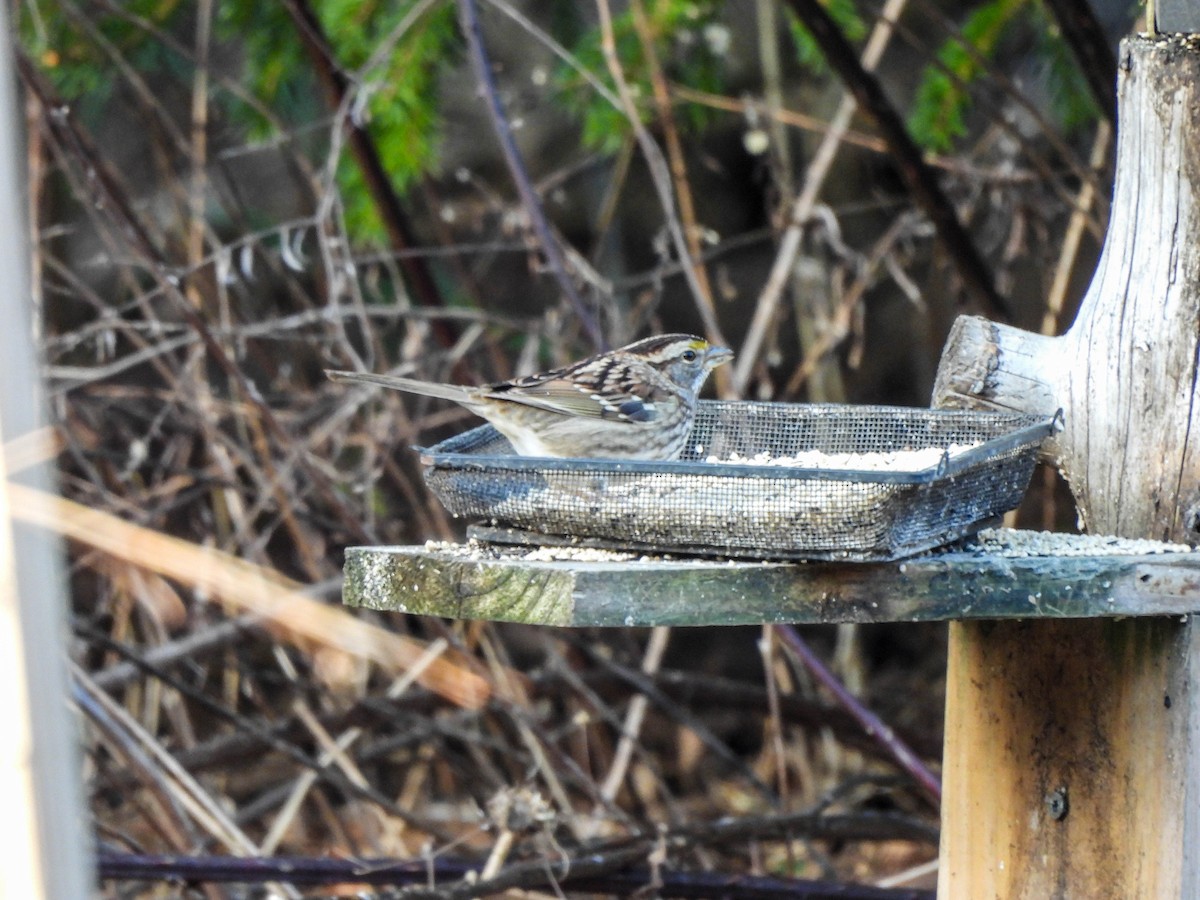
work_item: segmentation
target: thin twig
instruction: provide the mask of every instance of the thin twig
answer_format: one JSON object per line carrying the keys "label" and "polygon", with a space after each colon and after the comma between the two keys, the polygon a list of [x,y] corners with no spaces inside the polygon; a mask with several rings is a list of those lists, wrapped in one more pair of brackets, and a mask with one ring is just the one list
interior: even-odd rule
{"label": "thin twig", "polygon": [[129,736],[161,771],[173,790],[173,795],[187,814],[211,836],[239,855],[253,856],[259,854],[259,847],[233,821],[213,796],[204,788],[121,706],[94,684],[83,670],[75,666],[72,673],[76,683],[74,694],[76,700],[96,720],[101,713],[107,718],[109,728],[124,730]]}
{"label": "thin twig", "polygon": [[1117,60],[1108,37],[1090,4],[1079,0],[1046,0],[1066,43],[1072,51],[1094,99],[1110,126],[1115,126],[1117,118],[1116,89],[1117,75]]}
{"label": "thin twig", "polygon": [[[151,232],[129,203],[127,193],[119,188],[115,175],[100,155],[91,139],[71,117],[69,107],[57,100],[48,84],[25,54],[17,53],[17,68],[22,81],[41,106],[44,122],[55,141],[66,170],[72,171],[74,162],[83,172],[75,177],[88,183],[88,189],[79,193],[97,197],[95,204],[110,218],[112,229],[124,239],[132,250],[143,257],[147,266],[160,281],[165,295],[202,340],[211,358],[227,375],[256,421],[260,422],[280,446],[293,446],[295,442],[251,384],[246,374],[229,355],[183,292],[182,286],[168,275],[166,257],[153,238]],[[315,487],[351,534],[365,543],[374,543],[359,519],[337,493],[327,477],[312,462],[306,453],[299,457],[300,465],[311,478]]]}
{"label": "thin twig", "polygon": [[776,630],[783,641],[819,683],[837,698],[838,702],[858,721],[866,733],[886,748],[897,764],[913,778],[935,802],[941,803],[941,781],[924,765],[916,754],[874,713],[868,709],[850,693],[811,650],[795,628],[790,625],[776,625]]}
{"label": "thin twig", "polygon": [[674,121],[670,94],[655,45],[655,38],[643,0],[630,0],[630,12],[646,64],[658,121],[666,148],[668,164],[684,237],[689,249],[689,260],[706,309],[713,310],[713,298],[711,286],[701,255],[700,229],[696,218],[695,207],[679,133]]}
{"label": "thin twig", "polygon": [[849,43],[825,8],[815,0],[786,0],[787,4],[812,33],[829,64],[840,76],[865,114],[871,117],[887,142],[900,176],[915,200],[932,222],[941,244],[951,259],[967,293],[984,309],[1009,321],[1014,317],[1010,305],[996,290],[992,275],[970,236],[960,221],[953,205],[946,196],[877,79],[864,69]]}
{"label": "thin twig", "polygon": [[[416,640],[392,633],[303,595],[300,585],[278,573],[224,553],[128,523],[111,514],[19,484],[9,484],[15,514],[20,520],[45,528],[214,595],[233,610],[257,613],[276,636],[307,645],[327,646],[372,661],[392,671],[402,671],[422,660],[425,648]],[[477,707],[486,701],[491,691],[485,679],[441,658],[423,672],[421,683],[456,703]]]}
{"label": "thin twig", "polygon": [[458,8],[462,28],[466,36],[473,65],[493,127],[499,141],[502,152],[531,226],[549,266],[573,308],[580,324],[597,350],[607,350],[607,343],[597,320],[576,289],[557,239],[553,236],[540,199],[533,186],[503,107],[482,36],[475,0],[458,0]]}
{"label": "thin twig", "polygon": [[[778,191],[780,208],[793,194],[794,178],[789,136],[779,115],[784,107],[784,74],[780,54],[780,9],[776,0],[756,0],[755,15],[757,30],[757,43],[762,74],[764,106],[769,118],[768,126],[770,138],[769,148],[772,164],[772,175]],[[779,210],[772,209],[772,219]],[[757,120],[747,123],[757,125]]]}
{"label": "thin twig", "polygon": [[[601,797],[611,802],[616,796],[625,778],[649,703],[645,693],[639,693],[631,700],[611,766],[601,785]],[[659,669],[671,630],[666,627],[660,626],[651,630],[651,635],[641,666],[642,674],[652,675]]]}
{"label": "thin twig", "polygon": [[[745,339],[737,355],[733,373],[733,388],[739,396],[745,393],[769,331],[785,286],[790,278],[804,231],[835,158],[835,154],[848,129],[858,105],[853,93],[847,92],[843,97],[824,137],[807,168],[804,184],[791,209],[791,215],[766,283],[760,295]],[[907,0],[888,0],[869,37],[862,56],[863,71],[872,72],[880,61],[892,34],[891,22],[902,12]],[[804,347],[806,361],[815,356],[814,367],[823,354],[816,355],[812,346]]]}
{"label": "thin twig", "polygon": [[[300,749],[282,734],[283,726],[276,724],[269,726],[232,711],[175,676],[143,658],[137,658],[131,649],[95,631],[77,626],[75,630],[88,640],[117,651],[141,671],[177,691],[191,702],[237,729],[229,738],[247,755],[261,755],[262,748],[271,748],[306,769],[301,779],[311,776],[326,782],[345,794],[373,802],[384,812],[443,841],[450,839],[440,832],[437,825],[400,806],[371,785],[354,781],[337,769],[329,767],[325,758],[315,759]],[[211,743],[175,753],[176,760],[191,772],[210,768],[223,757]],[[419,671],[415,668],[394,681],[388,692],[390,700],[399,696],[398,685],[402,689],[414,680]],[[435,641],[424,656],[430,660],[445,649],[444,643]],[[243,809],[238,813],[242,821],[254,821]],[[356,729],[350,728],[342,736],[354,734]]]}
{"label": "thin twig", "polygon": [[[611,12],[608,0],[596,0],[601,29],[601,48],[609,70],[617,87],[623,110],[629,122],[650,172],[664,215],[664,220],[698,311],[704,324],[706,335],[711,342],[727,346],[711,301],[698,281],[688,245],[676,213],[676,203],[671,191],[671,179],[670,170],[661,151],[641,121],[636,101],[627,81],[617,52]],[[714,374],[719,394],[727,394],[727,367],[720,367]]]}
{"label": "thin twig", "polygon": [[181,660],[194,661],[228,646],[257,624],[258,616],[242,615],[235,618],[218,623],[212,627],[190,633],[176,641],[151,648],[139,657],[139,662],[125,661],[93,673],[93,678],[97,686],[107,691],[115,691],[138,678],[146,666],[165,667]]}
{"label": "thin twig", "polygon": [[[1071,275],[1073,271],[1090,211],[1097,198],[1095,182],[1087,181],[1081,185],[1073,207],[1056,266],[1051,286],[1047,294],[1046,306],[1040,330],[1042,334],[1049,336],[1057,334]],[[1094,169],[1099,168],[1108,157],[1113,131],[1108,122],[1102,120],[1097,127],[1088,164]]]}
{"label": "thin twig", "polygon": [[[575,890],[629,896],[652,881],[652,872],[638,867],[655,847],[651,840],[614,846],[593,848],[568,859],[521,862],[508,867],[486,882],[475,877],[478,863],[452,859],[417,860],[306,858],[237,859],[226,857],[159,856],[101,853],[98,862],[102,880],[160,880],[169,878],[193,882],[258,883],[283,880],[299,885],[350,884],[410,886],[399,894],[406,900],[448,900],[488,895],[515,888],[533,889],[557,883]],[[686,871],[660,867],[657,895],[668,897],[714,898],[736,896],[750,900],[833,900],[934,900],[932,891],[878,888],[865,885]]]}
{"label": "thin twig", "polygon": [[[374,205],[386,230],[393,249],[403,251],[415,245],[411,223],[391,183],[376,144],[365,125],[352,116],[343,116],[343,126],[347,131],[351,151],[357,162]],[[319,18],[306,0],[285,0],[284,6],[295,23],[297,31],[313,65],[314,70],[326,93],[329,107],[335,111],[346,108],[350,85],[345,73],[339,66]],[[436,307],[444,305],[439,290],[423,261],[417,257],[401,256],[401,265],[417,302],[425,306]],[[442,346],[450,346],[455,336],[444,322],[434,322],[434,332]]]}
{"label": "thin twig", "polygon": [[776,645],[773,639],[774,632],[770,625],[763,625],[758,647],[762,659],[766,689],[768,715],[764,723],[764,744],[770,747],[775,770],[776,788],[785,810],[791,808],[791,795],[784,738],[783,719],[780,712],[780,693],[776,665]]}

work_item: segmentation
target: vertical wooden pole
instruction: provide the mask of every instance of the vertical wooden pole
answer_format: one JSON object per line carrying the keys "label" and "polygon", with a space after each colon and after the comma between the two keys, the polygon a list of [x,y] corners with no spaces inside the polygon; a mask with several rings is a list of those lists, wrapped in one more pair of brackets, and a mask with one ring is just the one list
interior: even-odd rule
{"label": "vertical wooden pole", "polygon": [[946,738],[943,777],[943,822],[939,897],[1122,900],[1126,898],[1194,898],[1198,895],[1196,820],[1200,803],[1197,780],[1196,628],[1178,619],[1043,620],[951,623],[948,669]]}
{"label": "vertical wooden pole", "polygon": [[[35,358],[27,264],[29,253],[20,185],[23,159],[14,137],[23,131],[15,98],[7,5],[0,14],[0,121],[5,128],[0,144],[0,288],[0,642],[0,786],[4,824],[0,828],[0,895],[33,900],[86,897],[93,893],[84,836],[84,822],[77,735],[67,706],[66,633],[58,542],[47,533],[12,527],[7,483],[14,474],[7,471],[2,443],[31,433],[40,423],[40,380]],[[21,480],[45,489],[49,479],[40,470],[21,473]]]}

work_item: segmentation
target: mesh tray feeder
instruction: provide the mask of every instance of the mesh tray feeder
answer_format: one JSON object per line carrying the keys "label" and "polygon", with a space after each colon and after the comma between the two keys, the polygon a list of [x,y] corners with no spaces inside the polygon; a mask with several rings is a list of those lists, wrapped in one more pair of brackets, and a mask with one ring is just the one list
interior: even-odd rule
{"label": "mesh tray feeder", "polygon": [[[506,440],[488,424],[421,451],[427,483],[451,513],[492,526],[473,533],[490,540],[768,559],[888,560],[914,554],[968,535],[1019,504],[1031,478],[1039,446],[1056,428],[1060,419],[1026,414],[842,405],[701,401],[688,447],[676,462],[517,457]],[[935,462],[919,470],[763,465],[741,461],[760,455],[788,458],[814,451],[826,454],[871,454],[930,449]]]}

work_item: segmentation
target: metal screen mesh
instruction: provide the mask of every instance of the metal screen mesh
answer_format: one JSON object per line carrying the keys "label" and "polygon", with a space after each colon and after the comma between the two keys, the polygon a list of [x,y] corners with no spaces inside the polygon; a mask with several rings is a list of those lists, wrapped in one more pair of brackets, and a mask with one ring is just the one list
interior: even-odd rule
{"label": "metal screen mesh", "polygon": [[[909,555],[961,537],[1019,504],[1030,478],[1039,444],[1053,429],[1053,421],[1042,416],[884,407],[702,401],[687,451],[678,462],[642,462],[588,459],[538,459],[514,456],[507,441],[487,425],[423,451],[427,482],[451,513],[491,524],[547,536],[570,536],[575,542],[603,546],[761,558],[889,559]],[[803,452],[866,453],[948,447],[976,445],[917,472],[769,466],[704,462],[710,455],[725,460],[732,454],[790,456]]]}

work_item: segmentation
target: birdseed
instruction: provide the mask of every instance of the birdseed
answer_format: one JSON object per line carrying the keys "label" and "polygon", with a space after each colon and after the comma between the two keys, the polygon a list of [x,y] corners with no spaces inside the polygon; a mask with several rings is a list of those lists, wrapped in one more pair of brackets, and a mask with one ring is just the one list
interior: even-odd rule
{"label": "birdseed", "polygon": [[766,450],[753,455],[744,455],[734,451],[726,457],[710,455],[705,458],[707,463],[775,466],[820,469],[844,469],[851,470],[919,472],[938,465],[947,451],[951,458],[977,446],[978,443],[966,444],[953,444],[944,449],[940,447],[927,447],[915,450],[879,451],[860,453],[830,453],[818,450],[801,451],[790,455],[775,455]]}

